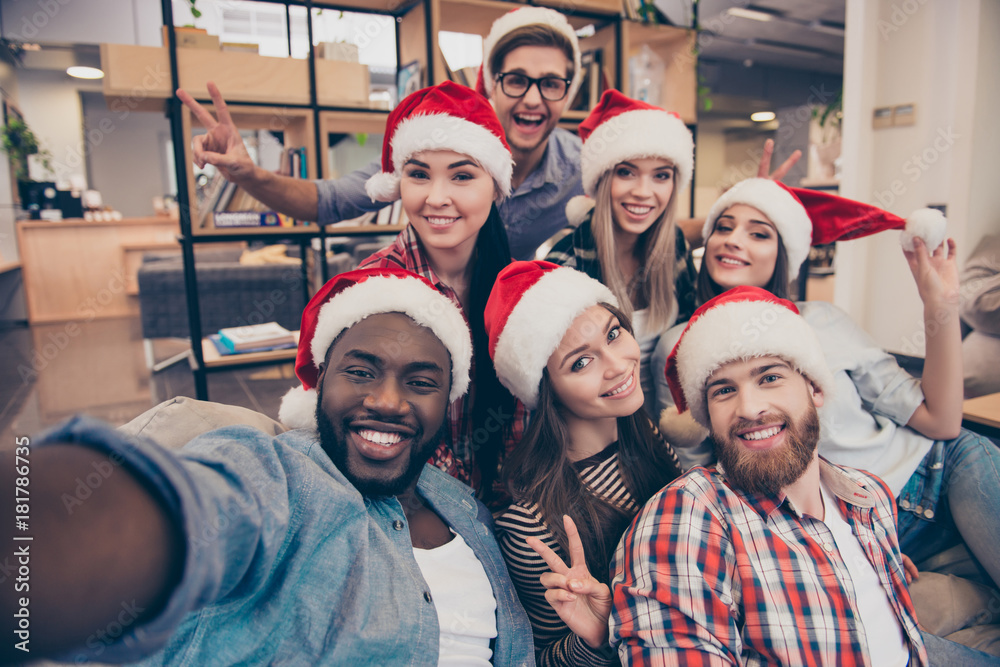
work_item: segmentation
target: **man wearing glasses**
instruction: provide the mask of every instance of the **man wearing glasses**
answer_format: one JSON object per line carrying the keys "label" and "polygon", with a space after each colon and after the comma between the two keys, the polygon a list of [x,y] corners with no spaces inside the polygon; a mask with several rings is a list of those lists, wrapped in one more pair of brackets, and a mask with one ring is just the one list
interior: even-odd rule
{"label": "man wearing glasses", "polygon": [[[581,80],[580,49],[574,30],[560,12],[538,7],[521,7],[498,18],[484,42],[484,59],[476,89],[490,99],[506,134],[515,163],[512,194],[498,206],[507,228],[512,255],[517,259],[531,259],[539,245],[567,225],[565,205],[571,197],[582,194],[580,170],[580,140],[574,133],[555,127],[567,104],[575,97]],[[208,133],[194,138],[192,149],[196,165],[214,164],[225,177],[271,208],[301,220],[315,220],[323,224],[354,218],[387,205],[372,201],[365,191],[364,182],[381,168],[378,160],[337,180],[308,181],[281,176],[256,166],[247,152],[216,85],[208,83],[208,90],[218,115],[218,121],[183,89],[176,93],[208,129]]]}

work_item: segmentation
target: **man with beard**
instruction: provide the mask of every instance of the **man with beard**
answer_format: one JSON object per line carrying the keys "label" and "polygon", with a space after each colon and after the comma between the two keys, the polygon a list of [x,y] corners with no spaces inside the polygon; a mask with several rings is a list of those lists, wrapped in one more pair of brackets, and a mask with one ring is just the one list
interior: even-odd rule
{"label": "man with beard", "polygon": [[714,298],[697,310],[669,358],[666,373],[679,410],[689,407],[695,420],[711,430],[720,463],[712,468],[694,468],[651,499],[625,534],[615,557],[611,635],[624,664],[745,665],[927,665],[928,657],[906,585],[904,564],[898,547],[893,496],[881,480],[863,472],[830,464],[815,453],[820,426],[816,411],[834,384],[816,336],[792,304],[758,288],[740,287]]}
{"label": "man with beard", "polygon": [[[304,311],[295,372],[303,384],[284,397],[284,408],[315,417],[314,426],[273,437],[246,427],[217,428],[174,453],[78,416],[31,446],[1,456],[5,490],[15,489],[13,475],[30,476],[31,532],[13,534],[13,520],[5,521],[2,538],[10,564],[30,549],[30,603],[0,595],[0,612],[9,638],[30,628],[23,650],[8,639],[0,649],[0,663],[53,653],[68,660],[130,661],[145,658],[150,664],[533,665],[531,627],[519,605],[491,531],[491,517],[466,486],[424,462],[439,439],[448,402],[467,391],[472,348],[469,332],[460,310],[422,278],[401,270],[377,269],[343,273],[320,290]],[[1,510],[10,518],[16,513],[8,493]],[[20,622],[19,609],[30,609],[30,621]],[[28,534],[34,541],[13,541]]]}

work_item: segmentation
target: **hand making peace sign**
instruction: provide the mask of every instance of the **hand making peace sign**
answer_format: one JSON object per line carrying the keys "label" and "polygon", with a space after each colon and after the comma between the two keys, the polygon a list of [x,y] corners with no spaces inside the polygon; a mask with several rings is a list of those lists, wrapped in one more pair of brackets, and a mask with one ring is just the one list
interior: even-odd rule
{"label": "hand making peace sign", "polygon": [[546,599],[570,629],[592,648],[600,648],[608,643],[608,621],[612,601],[610,589],[591,575],[587,566],[583,546],[575,523],[567,514],[563,518],[569,547],[571,566],[567,566],[557,554],[535,537],[526,538],[526,543],[543,558],[552,571],[540,576],[540,581],[546,589]]}
{"label": "hand making peace sign", "polygon": [[178,89],[176,93],[181,102],[188,107],[207,130],[207,134],[197,136],[192,139],[193,161],[202,169],[207,164],[215,165],[226,179],[237,184],[252,176],[255,166],[231,117],[225,102],[217,86],[212,82],[208,82],[207,87],[217,114],[218,120],[186,91]]}

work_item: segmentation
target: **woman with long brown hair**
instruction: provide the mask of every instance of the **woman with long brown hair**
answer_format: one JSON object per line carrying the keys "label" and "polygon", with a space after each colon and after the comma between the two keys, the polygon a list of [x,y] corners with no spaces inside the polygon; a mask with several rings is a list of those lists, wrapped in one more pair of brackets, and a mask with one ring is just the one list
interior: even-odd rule
{"label": "woman with long brown hair", "polygon": [[[500,545],[519,595],[533,625],[537,659],[541,665],[614,665],[618,659],[607,643],[610,596],[607,587],[611,557],[625,528],[648,498],[680,473],[672,448],[660,439],[643,408],[643,392],[639,382],[640,352],[627,316],[621,311],[616,297],[606,286],[576,270],[538,261],[513,263],[500,272],[487,304],[485,318],[491,353],[499,379],[533,414],[523,440],[505,459],[503,477],[515,501],[497,521]],[[570,593],[560,588],[580,584]]]}

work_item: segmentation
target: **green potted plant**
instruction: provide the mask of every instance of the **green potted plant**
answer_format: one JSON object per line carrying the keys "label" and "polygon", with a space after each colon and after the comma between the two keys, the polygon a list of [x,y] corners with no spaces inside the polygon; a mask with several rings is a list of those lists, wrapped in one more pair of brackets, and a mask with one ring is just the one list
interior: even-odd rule
{"label": "green potted plant", "polygon": [[51,164],[52,155],[48,150],[41,147],[38,138],[21,118],[14,116],[8,116],[8,121],[2,131],[2,143],[0,147],[9,156],[17,182],[17,190],[21,205],[27,207],[25,203],[33,197],[28,195],[38,187],[29,177],[28,164],[28,158],[33,155],[47,173],[52,173]]}
{"label": "green potted plant", "polygon": [[19,118],[10,118],[8,122],[4,127],[2,137],[2,148],[8,155],[15,168],[15,176],[19,181],[29,180],[28,167],[28,156],[35,155],[46,171],[51,171],[51,153],[47,150],[41,148],[38,139],[24,121]]}

